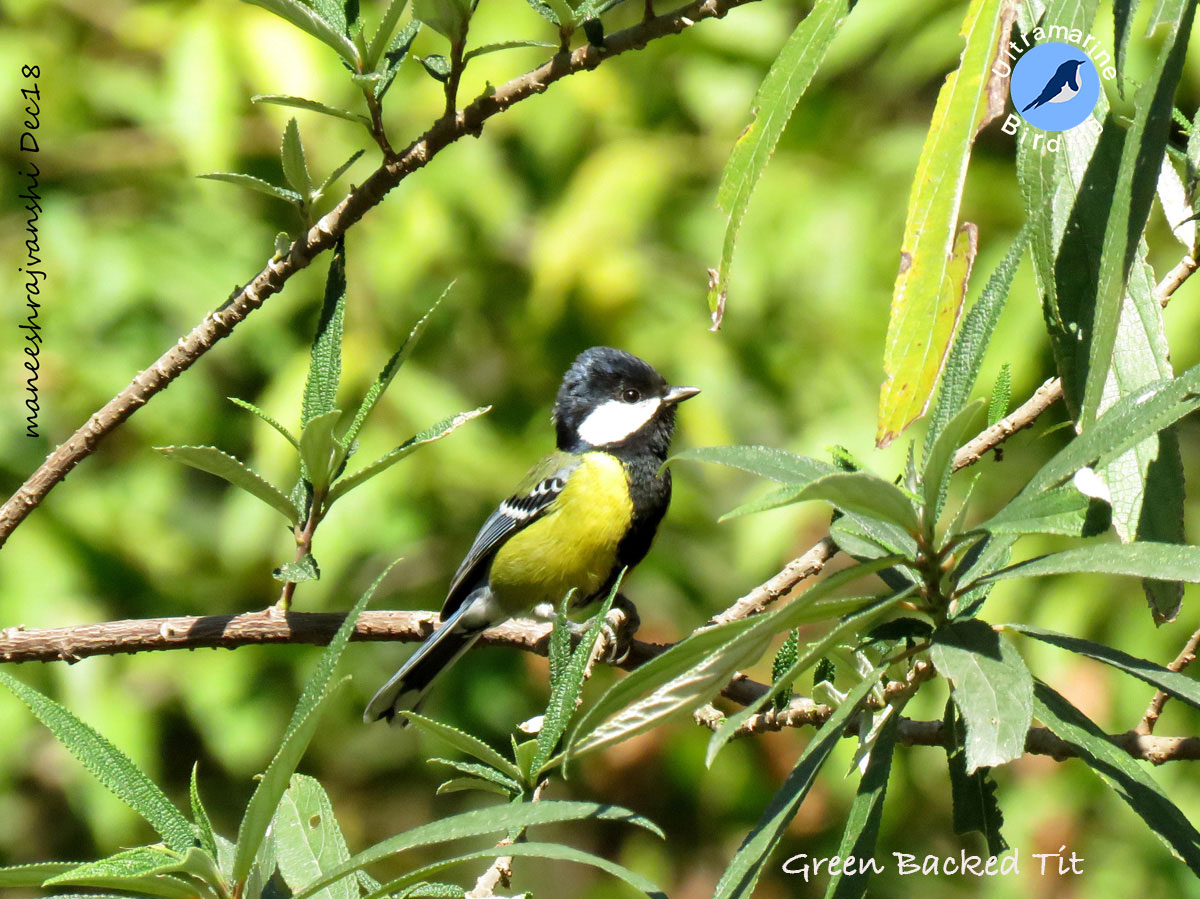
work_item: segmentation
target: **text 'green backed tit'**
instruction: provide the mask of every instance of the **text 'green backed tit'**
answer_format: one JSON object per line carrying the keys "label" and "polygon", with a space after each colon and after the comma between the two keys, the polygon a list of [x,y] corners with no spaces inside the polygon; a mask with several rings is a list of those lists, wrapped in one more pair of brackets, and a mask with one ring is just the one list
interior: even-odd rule
{"label": "text 'green backed tit'", "polygon": [[606,595],[622,568],[632,568],[645,557],[670,501],[670,471],[659,472],[666,459],[675,424],[675,405],[699,393],[695,387],[671,387],[652,366],[625,351],[595,346],[579,355],[563,378],[553,412],[558,449],[533,468],[511,496],[503,501],[484,523],[454,577],[441,612],[441,624],[372,699],[363,717],[367,721],[395,719],[397,712],[415,709],[435,678],[468,649],[485,629],[547,603],[555,606],[574,588],[580,606]]}

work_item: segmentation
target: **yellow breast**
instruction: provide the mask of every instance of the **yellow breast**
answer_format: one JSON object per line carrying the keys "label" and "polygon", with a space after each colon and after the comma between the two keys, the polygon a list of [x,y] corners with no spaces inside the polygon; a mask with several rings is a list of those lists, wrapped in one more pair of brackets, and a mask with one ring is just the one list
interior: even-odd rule
{"label": "yellow breast", "polygon": [[541,602],[559,603],[570,588],[575,588],[580,599],[599,592],[616,565],[618,545],[630,526],[633,510],[626,472],[616,457],[603,453],[586,453],[548,513],[509,539],[496,553],[488,581],[495,597],[510,615],[521,614]]}

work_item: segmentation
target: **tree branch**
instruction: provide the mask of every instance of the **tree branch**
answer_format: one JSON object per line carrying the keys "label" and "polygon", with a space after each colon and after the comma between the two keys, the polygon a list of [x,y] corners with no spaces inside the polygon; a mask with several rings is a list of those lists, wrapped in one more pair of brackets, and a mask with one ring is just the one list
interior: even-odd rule
{"label": "tree branch", "polygon": [[[1139,735],[1146,736],[1151,735],[1169,696],[1159,689],[1153,696],[1143,717],[1134,732]],[[1167,666],[1170,671],[1179,672],[1195,661],[1200,650],[1200,629],[1196,630],[1189,639],[1177,657]]]}
{"label": "tree branch", "polygon": [[558,80],[581,71],[594,69],[605,59],[643,47],[650,41],[680,33],[704,19],[721,18],[731,10],[754,0],[694,0],[676,10],[606,36],[604,48],[589,43],[569,53],[559,53],[543,65],[496,88],[485,91],[461,111],[449,112],[404,150],[386,158],[384,164],[293,244],[286,258],[272,259],[247,285],[234,291],[228,299],[92,416],[47,458],[0,509],[0,546],[43,499],[80,462],[95,451],[102,440],[201,357],[271,296],[281,291],[290,278],[328,248],[410,174],[426,165],[436,154],[465,135],[479,136],[487,120],[521,101],[541,93]]}

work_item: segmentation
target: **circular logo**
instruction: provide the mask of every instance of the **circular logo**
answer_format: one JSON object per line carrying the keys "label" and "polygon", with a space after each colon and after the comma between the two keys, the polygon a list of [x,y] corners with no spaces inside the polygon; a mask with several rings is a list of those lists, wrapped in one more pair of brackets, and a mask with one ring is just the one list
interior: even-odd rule
{"label": "circular logo", "polygon": [[1061,132],[1075,127],[1088,118],[1099,99],[1100,81],[1096,67],[1083,50],[1071,44],[1052,42],[1038,45],[1024,53],[1014,67],[1009,88],[1014,106],[1022,118],[1031,125],[1044,131]]}

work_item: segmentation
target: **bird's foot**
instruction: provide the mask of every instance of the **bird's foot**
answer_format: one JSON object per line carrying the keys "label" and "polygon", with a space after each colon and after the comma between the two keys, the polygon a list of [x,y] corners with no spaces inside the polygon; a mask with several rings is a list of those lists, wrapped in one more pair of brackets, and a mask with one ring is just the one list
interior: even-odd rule
{"label": "bird's foot", "polygon": [[628,656],[633,638],[640,626],[640,617],[635,605],[622,594],[617,594],[601,626],[601,642],[599,658],[609,664],[620,664]]}

